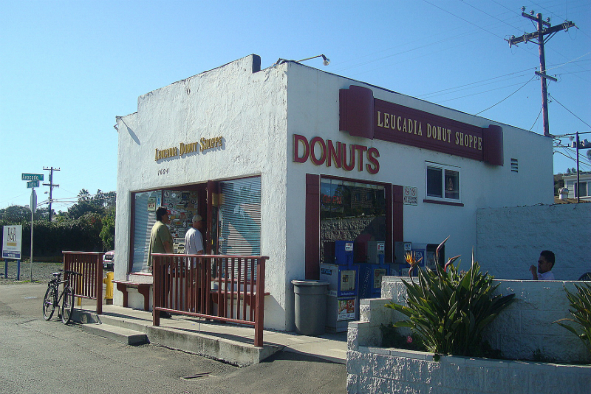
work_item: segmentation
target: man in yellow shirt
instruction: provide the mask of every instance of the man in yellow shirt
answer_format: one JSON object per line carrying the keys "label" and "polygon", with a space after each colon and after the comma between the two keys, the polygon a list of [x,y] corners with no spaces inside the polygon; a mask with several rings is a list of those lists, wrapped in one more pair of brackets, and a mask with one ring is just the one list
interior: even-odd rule
{"label": "man in yellow shirt", "polygon": [[157,220],[151,231],[148,255],[148,266],[152,271],[152,253],[173,253],[172,244],[172,237],[167,226],[170,222],[167,210],[163,207],[159,207],[156,212],[156,218]]}
{"label": "man in yellow shirt", "polygon": [[[150,241],[148,253],[148,266],[151,272],[152,270],[152,253],[172,253],[172,237],[167,226],[170,222],[167,210],[163,207],[159,207],[156,212],[156,218],[157,220],[151,231]],[[165,318],[170,318],[171,315],[167,312],[161,310],[160,317]]]}

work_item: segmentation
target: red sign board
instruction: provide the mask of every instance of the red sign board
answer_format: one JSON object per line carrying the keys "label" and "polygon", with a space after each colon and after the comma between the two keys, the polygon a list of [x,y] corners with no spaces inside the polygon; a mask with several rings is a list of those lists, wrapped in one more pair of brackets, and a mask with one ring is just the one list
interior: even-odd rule
{"label": "red sign board", "polygon": [[354,136],[376,139],[413,146],[490,163],[496,165],[503,165],[503,136],[501,127],[494,125],[484,128],[461,122],[397,104],[373,98],[373,92],[369,89],[351,85],[350,89],[340,89],[340,130],[348,132]]}

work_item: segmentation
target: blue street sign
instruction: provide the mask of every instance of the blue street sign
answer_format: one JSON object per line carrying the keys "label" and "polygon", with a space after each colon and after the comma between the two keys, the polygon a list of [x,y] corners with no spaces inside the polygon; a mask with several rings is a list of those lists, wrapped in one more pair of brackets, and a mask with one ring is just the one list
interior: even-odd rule
{"label": "blue street sign", "polygon": [[27,182],[27,188],[32,188],[39,187],[39,181],[38,181],[34,180],[36,181],[31,181]]}

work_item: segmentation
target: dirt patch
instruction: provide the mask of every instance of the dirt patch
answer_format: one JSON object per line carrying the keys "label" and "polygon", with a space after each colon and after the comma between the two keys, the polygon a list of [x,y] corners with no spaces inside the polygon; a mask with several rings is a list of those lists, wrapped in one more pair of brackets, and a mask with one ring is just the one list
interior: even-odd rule
{"label": "dirt patch", "polygon": [[32,268],[32,273],[30,263],[27,261],[20,263],[20,278],[18,275],[18,263],[14,260],[10,260],[6,261],[0,261],[0,285],[10,284],[31,283],[31,272],[32,276],[33,282],[41,282],[45,283],[51,279],[51,274],[63,268],[63,263],[49,262],[34,262]]}

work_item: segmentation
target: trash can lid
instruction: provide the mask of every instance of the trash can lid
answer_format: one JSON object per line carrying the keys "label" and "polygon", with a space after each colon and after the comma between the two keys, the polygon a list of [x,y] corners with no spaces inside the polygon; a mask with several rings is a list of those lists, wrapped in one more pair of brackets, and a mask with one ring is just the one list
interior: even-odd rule
{"label": "trash can lid", "polygon": [[319,280],[293,280],[290,282],[294,285],[299,286],[328,286],[329,284],[328,282]]}

